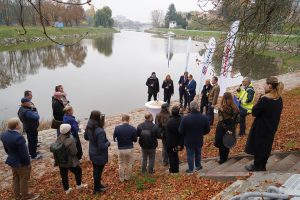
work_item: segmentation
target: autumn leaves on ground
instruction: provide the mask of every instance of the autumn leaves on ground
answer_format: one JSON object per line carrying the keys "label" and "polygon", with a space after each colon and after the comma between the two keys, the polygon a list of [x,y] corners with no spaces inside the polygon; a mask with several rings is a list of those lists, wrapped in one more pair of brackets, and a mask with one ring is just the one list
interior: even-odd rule
{"label": "autumn leaves on ground", "polygon": [[[181,174],[177,175],[170,175],[164,173],[166,169],[156,162],[156,173],[152,176],[144,176],[140,175],[140,162],[135,162],[132,180],[122,183],[119,182],[118,175],[118,168],[117,157],[115,156],[105,167],[103,175],[103,182],[108,188],[106,192],[98,196],[92,195],[92,188],[93,184],[92,175],[92,164],[87,160],[83,161],[82,165],[83,171],[83,182],[89,184],[89,188],[79,192],[75,190],[72,194],[66,196],[62,187],[58,169],[48,165],[47,172],[39,179],[32,178],[30,182],[32,191],[41,195],[40,199],[50,200],[79,199],[170,199],[199,199],[203,200],[210,199],[233,182],[219,182],[198,177],[196,173],[192,175]],[[300,136],[300,87],[284,94],[283,98],[284,102],[284,107],[279,128],[277,132],[275,141],[273,146],[273,150],[290,151],[299,150],[300,144],[299,140]],[[206,136],[202,154],[204,158],[209,157],[214,157],[218,156],[217,149],[213,146],[215,129],[213,128],[210,133]],[[235,155],[243,152],[247,137],[238,138],[238,143],[231,151],[230,155]],[[0,199],[13,199],[11,188],[0,192]],[[71,187],[75,188],[75,181],[73,175],[69,174]],[[249,129],[253,120],[252,116],[247,118],[247,129]],[[180,156],[185,163],[185,151]]]}

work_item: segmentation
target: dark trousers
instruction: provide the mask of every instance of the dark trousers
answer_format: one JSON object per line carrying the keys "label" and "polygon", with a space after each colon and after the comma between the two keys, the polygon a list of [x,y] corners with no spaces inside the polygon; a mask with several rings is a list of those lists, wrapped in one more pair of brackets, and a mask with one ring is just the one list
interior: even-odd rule
{"label": "dark trousers", "polygon": [[187,107],[188,99],[187,94],[185,90],[179,90],[180,102],[180,106],[184,106],[185,109]]}
{"label": "dark trousers", "polygon": [[82,159],[83,151],[82,153],[82,148],[80,140],[78,133],[77,135],[73,135],[76,141],[76,147],[78,152],[77,153],[77,157],[80,161]]}
{"label": "dark trousers", "polygon": [[175,153],[172,149],[168,149],[167,152],[168,154],[170,167],[169,170],[170,173],[178,173],[179,171],[179,159],[177,150]]}
{"label": "dark trousers", "polygon": [[206,116],[207,114],[209,121],[210,125],[213,125],[214,121],[214,108],[212,107],[212,103],[209,102],[208,104]]}
{"label": "dark trousers", "polygon": [[142,148],[142,173],[146,173],[147,163],[149,159],[148,172],[148,173],[152,174],[154,171],[154,167],[155,159],[156,149],[146,149]]}
{"label": "dark trousers", "polygon": [[171,94],[170,93],[166,93],[165,91],[164,96],[164,102],[168,102],[166,103],[170,104],[171,96]]}
{"label": "dark trousers", "polygon": [[154,97],[154,101],[158,100],[157,99],[157,93],[148,93],[148,101],[152,101],[151,100],[152,95]]}
{"label": "dark trousers", "polygon": [[188,95],[188,108],[190,108],[190,103],[194,100],[195,94],[191,94],[193,95]]}
{"label": "dark trousers", "polygon": [[76,183],[77,186],[81,185],[82,175],[82,170],[80,166],[75,167],[67,168],[59,167],[60,171],[60,173],[62,181],[63,187],[65,191],[69,189],[68,172],[69,171],[70,171],[75,175]]}
{"label": "dark trousers", "polygon": [[104,165],[98,165],[93,163],[93,171],[94,187],[94,192],[99,192],[102,186],[101,181],[101,179],[104,167],[106,166]]}
{"label": "dark trousers", "polygon": [[220,148],[219,146],[219,153],[220,161],[224,162],[228,160],[229,151],[230,149],[225,147],[223,144]]}
{"label": "dark trousers", "polygon": [[239,135],[245,135],[246,126],[246,122],[247,110],[243,108],[240,107],[239,109],[240,111],[240,130]]}
{"label": "dark trousers", "polygon": [[259,153],[256,155],[254,155],[254,164],[257,168],[262,169],[266,168],[267,161],[269,157],[269,154],[259,154]]}
{"label": "dark trousers", "polygon": [[37,155],[37,151],[38,135],[38,131],[36,130],[32,130],[30,131],[24,131],[27,133],[28,147],[29,153],[31,157],[31,158],[35,158]]}
{"label": "dark trousers", "polygon": [[205,106],[206,114],[208,109],[208,104],[207,100],[201,99],[200,109],[200,113],[203,114],[204,108]]}

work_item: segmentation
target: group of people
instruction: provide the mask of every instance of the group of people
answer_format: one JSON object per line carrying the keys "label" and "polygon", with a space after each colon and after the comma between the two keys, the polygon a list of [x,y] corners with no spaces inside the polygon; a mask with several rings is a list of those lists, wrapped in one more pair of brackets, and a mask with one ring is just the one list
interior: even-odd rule
{"label": "group of people", "polygon": [[[240,135],[245,135],[245,117],[251,113],[255,118],[250,131],[245,151],[254,156],[254,163],[244,167],[250,171],[265,171],[267,161],[271,151],[274,138],[279,123],[283,105],[281,95],[283,84],[275,77],[267,78],[265,86],[265,94],[260,96],[258,102],[253,107],[255,92],[249,78],[245,78],[237,91],[236,96],[228,92],[224,93],[220,105],[218,105],[218,98],[220,90],[217,77],[213,77],[211,82],[207,80],[201,93],[201,105],[194,101],[196,84],[191,74],[185,73],[179,79],[180,104],[170,108],[170,96],[174,91],[173,82],[168,74],[162,86],[169,92],[165,99],[166,103],[161,106],[161,111],[156,117],[154,123],[152,113],[145,112],[145,121],[136,127],[130,125],[130,116],[124,113],[121,118],[122,124],[116,126],[113,135],[113,140],[118,144],[119,178],[121,182],[130,180],[134,158],[134,143],[138,142],[141,148],[142,160],[141,173],[154,173],[156,150],[158,143],[158,139],[162,140],[163,147],[162,156],[163,164],[169,167],[169,173],[179,173],[179,161],[178,152],[186,148],[188,167],[185,173],[192,173],[202,169],[201,156],[204,136],[209,133],[214,119],[214,109],[218,109],[218,121],[215,136],[215,145],[219,150],[219,163],[222,164],[228,160],[230,146],[224,141],[224,136],[229,134],[235,137],[236,127],[240,122]],[[38,112],[32,101],[32,91],[26,91],[24,96],[21,100],[21,104],[18,114],[19,118],[12,118],[7,121],[7,130],[1,134],[1,140],[8,155],[6,162],[13,170],[13,188],[16,199],[34,199],[38,196],[28,193],[28,182],[31,170],[31,160],[41,159],[41,156],[37,150],[38,146],[38,136],[39,117]],[[75,174],[76,188],[79,190],[88,186],[82,182],[82,170],[80,163],[83,154],[79,134],[79,127],[78,122],[74,116],[74,112],[61,85],[55,87],[55,91],[52,100],[53,117],[52,128],[57,129],[57,140],[51,145],[50,150],[54,154],[55,165],[59,167],[63,188],[67,195],[73,190],[69,185],[68,176],[68,170]],[[95,109],[90,115],[84,134],[84,139],[89,142],[89,157],[93,166],[94,194],[105,191],[106,186],[101,183],[101,179],[104,168],[108,160],[108,149],[111,143],[107,138],[104,127],[105,123],[105,115]],[[157,98],[155,91],[159,90],[159,83],[154,72],[147,81],[149,97]],[[180,113],[180,108],[188,106],[190,112],[185,116]],[[28,147],[26,147],[26,142],[21,132],[22,122],[24,131],[27,135]],[[205,109],[206,115],[202,115]]]}

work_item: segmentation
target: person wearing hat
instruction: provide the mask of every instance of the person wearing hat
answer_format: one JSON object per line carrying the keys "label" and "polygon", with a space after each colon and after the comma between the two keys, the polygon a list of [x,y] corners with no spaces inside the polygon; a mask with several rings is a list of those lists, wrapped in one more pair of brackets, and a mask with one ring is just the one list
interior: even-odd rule
{"label": "person wearing hat", "polygon": [[237,97],[239,101],[240,119],[240,129],[239,136],[243,136],[247,133],[245,133],[246,129],[246,117],[247,115],[252,113],[252,109],[254,105],[255,93],[255,91],[251,82],[251,79],[247,77],[245,77],[242,82],[242,85],[236,90],[237,92]]}
{"label": "person wearing hat", "polygon": [[60,133],[61,133],[57,139],[56,143],[63,143],[66,149],[68,161],[65,165],[60,163],[58,164],[60,171],[60,173],[64,190],[66,194],[69,194],[72,190],[71,186],[70,188],[69,186],[68,175],[68,171],[70,171],[75,175],[76,185],[76,189],[81,190],[79,189],[86,188],[88,184],[82,184],[82,168],[80,167],[80,163],[77,157],[78,150],[77,150],[75,141],[71,133],[71,125],[67,124],[62,124],[60,127]]}
{"label": "person wearing hat", "polygon": [[215,137],[215,141],[214,145],[219,149],[219,158],[218,163],[222,164],[228,160],[228,156],[230,150],[226,144],[224,144],[223,138],[225,134],[229,131],[235,137],[236,130],[236,126],[239,121],[239,111],[238,107],[234,104],[233,95],[229,92],[225,92],[222,99],[220,109],[218,110],[218,114],[219,120],[217,125]]}
{"label": "person wearing hat", "polygon": [[147,87],[148,85],[148,102],[149,100],[150,102],[153,95],[155,102],[157,99],[157,94],[159,91],[159,81],[157,77],[156,78],[156,73],[154,72],[152,72],[151,76],[147,79],[146,84]]}
{"label": "person wearing hat", "polygon": [[261,97],[253,108],[252,114],[255,118],[250,131],[246,144],[245,152],[249,154],[254,155],[254,163],[245,166],[246,170],[251,171],[266,171],[266,165],[271,152],[273,143],[277,129],[279,124],[282,111],[283,107],[283,103],[281,95],[284,87],[283,83],[278,81],[277,77],[270,77],[266,79],[265,90],[265,94]]}
{"label": "person wearing hat", "polygon": [[7,121],[7,130],[1,134],[1,138],[0,138],[3,143],[4,149],[8,155],[5,163],[10,166],[12,170],[12,174],[13,178],[12,177],[13,189],[15,199],[22,199],[27,200],[32,199],[38,199],[39,195],[30,194],[28,191],[29,182],[31,171],[31,163],[25,139],[21,133],[21,121],[17,118],[12,118]]}
{"label": "person wearing hat", "polygon": [[170,113],[168,109],[169,108],[169,104],[167,103],[163,103],[161,107],[161,110],[157,115],[155,119],[155,124],[157,124],[161,131],[161,137],[163,146],[162,153],[162,158],[164,166],[166,166],[169,164],[169,160],[167,152],[165,143],[166,141],[166,133],[165,135],[166,127],[167,123],[170,118]]}
{"label": "person wearing hat", "polygon": [[23,124],[23,128],[27,135],[29,153],[31,157],[34,160],[42,158],[40,157],[42,156],[37,153],[38,133],[39,121],[40,117],[37,111],[32,110],[30,99],[25,98],[21,98],[21,106],[18,111],[18,114],[19,118]]}

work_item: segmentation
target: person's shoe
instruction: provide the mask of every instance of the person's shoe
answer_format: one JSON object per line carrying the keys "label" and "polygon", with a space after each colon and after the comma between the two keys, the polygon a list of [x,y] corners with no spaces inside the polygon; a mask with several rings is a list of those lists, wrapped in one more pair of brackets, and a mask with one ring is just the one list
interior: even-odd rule
{"label": "person's shoe", "polygon": [[198,171],[204,168],[201,166],[197,167],[196,166],[195,170]]}
{"label": "person's shoe", "polygon": [[20,198],[23,200],[34,200],[39,198],[41,196],[38,194],[29,194],[24,198]]}
{"label": "person's shoe", "polygon": [[68,195],[69,194],[70,194],[73,189],[71,188],[69,188],[69,189],[64,192]]}
{"label": "person's shoe", "polygon": [[76,189],[79,190],[83,188],[87,188],[88,186],[88,184],[80,184],[82,185],[78,185],[77,184]]}
{"label": "person's shoe", "polygon": [[253,164],[249,164],[251,165],[246,165],[245,168],[246,170],[251,172],[254,171],[266,171],[266,168],[265,167],[261,168],[258,167]]}
{"label": "person's shoe", "polygon": [[187,174],[192,174],[194,172],[188,169],[186,171]]}
{"label": "person's shoe", "polygon": [[226,162],[228,160],[222,160],[220,159],[216,161],[220,164],[220,165]]}
{"label": "person's shoe", "polygon": [[36,154],[38,155],[34,158],[31,158],[31,160],[38,160],[42,159],[42,156],[40,154]]}

